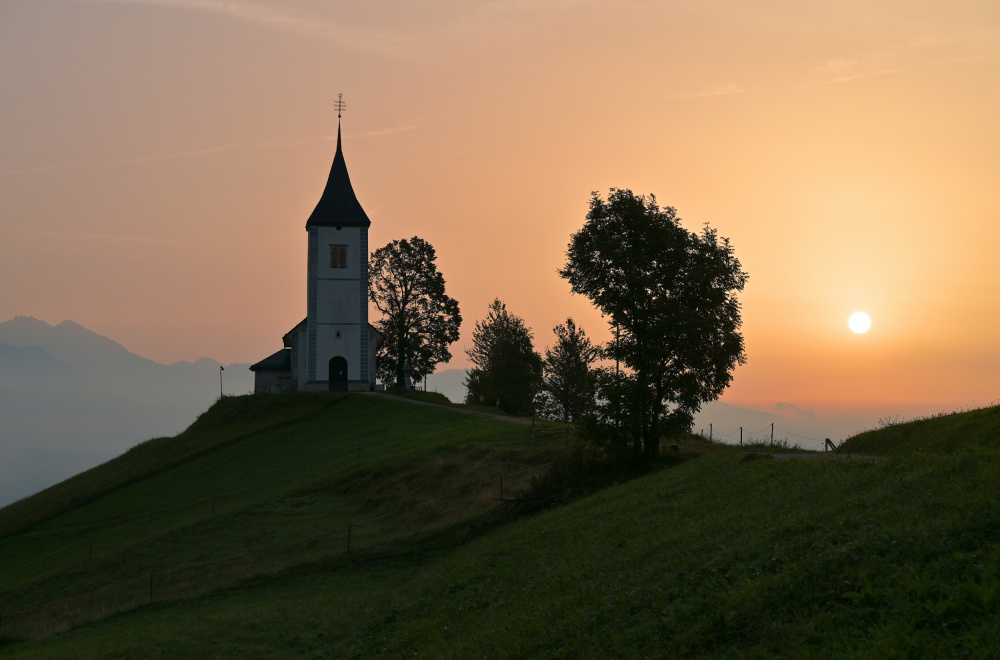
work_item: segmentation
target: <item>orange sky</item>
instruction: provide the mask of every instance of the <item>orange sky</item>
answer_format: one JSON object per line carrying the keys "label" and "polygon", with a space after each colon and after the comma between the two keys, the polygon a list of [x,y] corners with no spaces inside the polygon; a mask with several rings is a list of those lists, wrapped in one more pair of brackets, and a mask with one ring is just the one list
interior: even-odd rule
{"label": "orange sky", "polygon": [[[335,147],[337,92],[345,93],[344,151],[355,190],[372,221],[371,246],[418,234],[437,247],[440,267],[466,319],[451,367],[466,367],[463,347],[490,300],[497,295],[533,327],[539,348],[552,342],[551,327],[571,315],[596,338],[608,336],[600,317],[557,276],[571,232],[582,226],[590,191],[622,186],[675,207],[690,230],[708,222],[731,240],[751,279],[742,298],[748,356],[724,401],[766,408],[783,401],[801,406],[985,404],[1000,398],[1000,119],[1000,6],[994,0],[805,2],[798,0],[667,2],[325,2],[310,0],[4,0],[0,12],[0,319],[29,314],[55,324],[66,317],[165,363],[208,356],[227,362],[259,360],[280,347],[280,336],[305,316],[305,220],[321,194]],[[846,318],[855,310],[867,310],[874,322],[867,336],[849,333]]]}

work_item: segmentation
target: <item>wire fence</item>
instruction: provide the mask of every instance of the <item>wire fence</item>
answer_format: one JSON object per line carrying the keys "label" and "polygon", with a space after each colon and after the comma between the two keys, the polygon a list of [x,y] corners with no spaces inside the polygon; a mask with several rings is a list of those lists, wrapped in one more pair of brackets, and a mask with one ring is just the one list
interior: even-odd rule
{"label": "wire fence", "polygon": [[[83,536],[17,566],[13,572],[23,574],[41,561],[55,564],[0,596],[0,637],[38,637],[146,604],[195,596],[242,579],[311,562],[336,561],[359,551],[371,550],[416,534],[471,520],[510,504],[509,495],[529,488],[531,478],[549,466],[547,461],[502,471],[496,476],[387,511],[361,517],[347,515],[319,529],[217,557],[160,568],[154,567],[93,570],[93,561],[107,559],[113,564],[122,552],[140,553],[143,545],[155,545],[166,529],[154,529],[94,557],[93,538]],[[307,478],[342,478],[380,458],[375,452],[412,443],[411,449],[420,448],[419,440],[451,432],[456,440],[479,440],[481,428],[490,424],[471,419],[468,423],[375,445],[348,448],[342,456],[319,467],[277,480],[231,489],[160,510],[141,512],[119,524],[120,519],[96,521],[73,530],[99,529],[103,536],[178,513],[186,514],[189,526],[212,521],[222,502],[256,491],[276,490],[279,497],[297,483],[304,484]],[[568,427],[538,426],[499,428],[496,422],[487,432],[500,437],[494,440],[495,446],[543,449],[570,443]],[[69,575],[79,579],[80,591],[27,602],[39,581],[56,581]],[[272,500],[226,508],[225,515],[244,514]],[[407,526],[402,518],[422,512],[427,515],[416,524]],[[58,566],[53,560],[61,554],[65,556]]]}
{"label": "wire fence", "polygon": [[[787,448],[802,448],[799,443],[790,443],[787,437],[818,443],[819,448],[824,449],[837,446],[828,438],[820,438],[803,435],[786,430],[772,423],[759,430],[749,432],[746,427],[740,426],[728,432],[721,431],[710,422],[707,429],[700,429],[698,435],[711,441],[717,441],[721,439],[725,442],[744,444],[777,446]],[[785,437],[775,437],[775,431],[785,435]]]}

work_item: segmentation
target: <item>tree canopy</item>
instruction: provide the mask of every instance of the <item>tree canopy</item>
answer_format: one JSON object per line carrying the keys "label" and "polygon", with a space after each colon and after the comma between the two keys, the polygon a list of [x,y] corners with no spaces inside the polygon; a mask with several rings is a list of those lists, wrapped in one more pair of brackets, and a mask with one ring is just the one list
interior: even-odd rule
{"label": "tree canopy", "polygon": [[716,399],[731,382],[734,366],[746,362],[737,292],[742,291],[748,278],[728,241],[706,225],[699,235],[683,229],[673,207],[659,207],[654,196],[637,196],[629,190],[611,189],[607,202],[594,192],[583,229],[573,234],[567,252],[567,263],[559,274],[569,281],[573,291],[587,296],[608,319],[616,338],[603,347],[603,357],[620,361],[624,368],[617,373],[606,367],[600,377],[602,419],[631,450],[652,457],[658,455],[660,434],[668,430],[689,428],[702,403]]}
{"label": "tree canopy", "polygon": [[457,301],[446,294],[444,276],[437,270],[435,250],[431,244],[418,237],[391,242],[373,253],[369,263],[369,298],[384,317],[374,324],[385,337],[377,355],[377,374],[384,383],[394,383],[401,388],[406,364],[411,365],[413,379],[419,381],[434,371],[435,365],[452,359],[448,346],[457,340],[462,319]]}
{"label": "tree canopy", "polygon": [[501,409],[510,414],[530,412],[541,381],[542,367],[542,357],[534,350],[531,331],[520,317],[510,313],[502,301],[495,299],[489,306],[486,318],[477,322],[472,334],[472,345],[466,352],[475,367],[468,371],[465,383],[467,390],[466,403],[496,403]]}
{"label": "tree canopy", "polygon": [[595,376],[592,366],[600,353],[600,348],[592,344],[583,329],[577,327],[573,319],[569,317],[565,323],[554,327],[557,340],[555,346],[547,348],[543,366],[543,379],[537,405],[542,413],[567,423],[575,421],[593,410],[595,395]]}

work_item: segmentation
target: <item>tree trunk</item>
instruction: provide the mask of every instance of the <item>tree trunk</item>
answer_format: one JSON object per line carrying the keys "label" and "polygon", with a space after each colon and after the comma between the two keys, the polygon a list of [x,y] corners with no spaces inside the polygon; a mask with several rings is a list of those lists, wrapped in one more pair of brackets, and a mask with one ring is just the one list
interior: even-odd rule
{"label": "tree trunk", "polygon": [[397,344],[396,377],[396,388],[401,391],[404,389],[405,381],[404,370],[406,349],[405,330],[400,328],[397,331]]}
{"label": "tree trunk", "polygon": [[652,393],[652,399],[650,402],[650,423],[649,430],[645,439],[645,454],[648,459],[654,459],[658,457],[659,453],[660,440],[659,433],[659,422],[663,408],[663,399],[661,387],[657,386]]}

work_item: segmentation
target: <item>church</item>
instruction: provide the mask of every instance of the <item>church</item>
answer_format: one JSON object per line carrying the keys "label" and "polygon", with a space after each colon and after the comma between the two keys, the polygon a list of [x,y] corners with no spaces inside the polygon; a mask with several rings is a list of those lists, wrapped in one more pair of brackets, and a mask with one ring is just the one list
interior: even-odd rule
{"label": "church", "polygon": [[[283,349],[249,367],[255,373],[255,392],[313,391],[320,390],[347,391],[369,391],[375,388],[375,354],[384,337],[368,321],[368,231],[371,223],[353,191],[342,150],[339,111],[336,151],[326,186],[318,203],[306,223],[307,237],[307,317],[282,336]],[[337,101],[337,111],[343,110],[343,102]]]}

